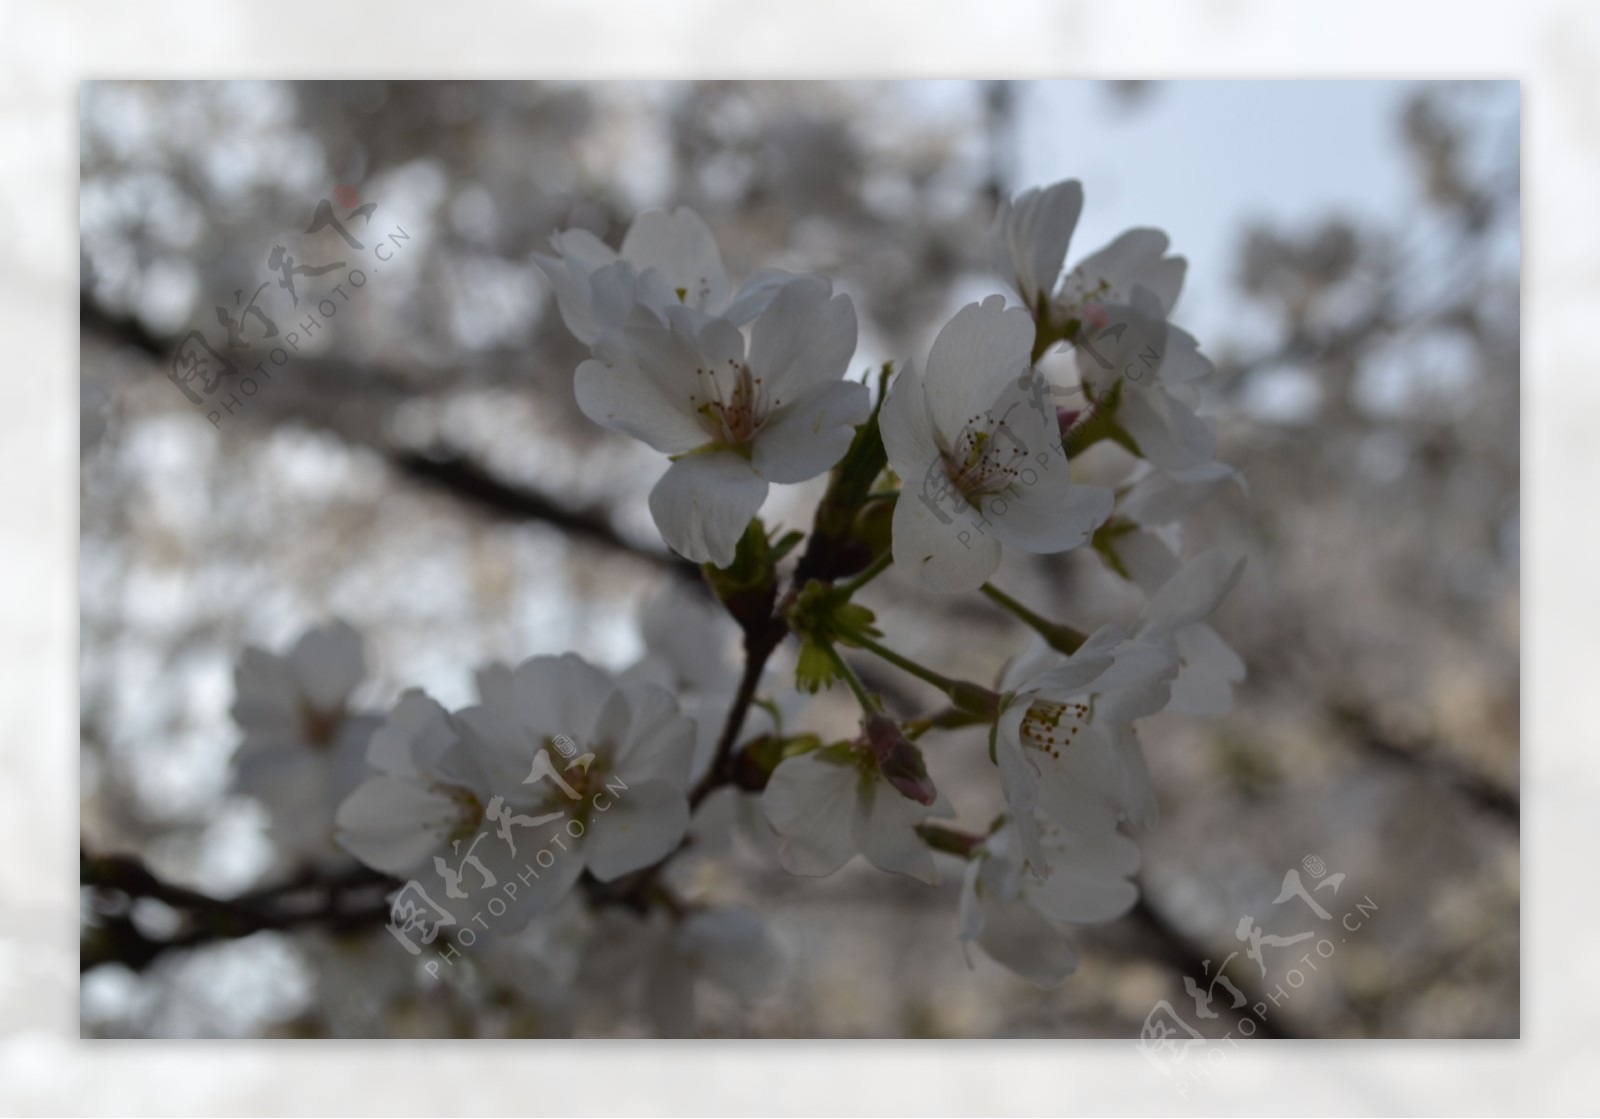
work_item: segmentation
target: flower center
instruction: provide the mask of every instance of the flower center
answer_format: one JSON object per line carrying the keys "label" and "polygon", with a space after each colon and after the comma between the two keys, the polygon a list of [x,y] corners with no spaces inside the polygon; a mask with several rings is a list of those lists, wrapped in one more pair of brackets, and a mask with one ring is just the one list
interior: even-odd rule
{"label": "flower center", "polygon": [[726,369],[711,367],[696,370],[698,387],[690,397],[690,402],[713,441],[715,449],[730,449],[749,457],[751,444],[767,418],[782,400],[766,400],[761,378],[753,375],[748,365],[729,359]]}
{"label": "flower center", "polygon": [[437,785],[435,789],[449,799],[456,809],[456,822],[444,839],[451,842],[472,838],[479,830],[483,822],[485,807],[471,790],[457,786]]}
{"label": "flower center", "polygon": [[1004,415],[997,418],[991,413],[973,416],[965,425],[952,446],[942,452],[946,472],[955,488],[970,502],[976,504],[977,498],[1004,490],[1019,476],[1029,457],[1029,450],[1009,425],[1007,418],[1018,405],[1014,402]]}
{"label": "flower center", "polygon": [[1080,269],[1068,276],[1052,304],[1052,318],[1056,323],[1065,324],[1073,320],[1088,323],[1092,328],[1103,329],[1106,324],[1106,313],[1100,304],[1115,301],[1117,293],[1108,279],[1100,278],[1092,283]]}
{"label": "flower center", "polygon": [[308,743],[317,748],[328,748],[333,742],[346,718],[343,708],[332,712],[319,711],[306,701],[301,700],[299,714],[303,732]]}
{"label": "flower center", "polygon": [[1061,703],[1036,699],[1022,722],[1020,736],[1024,746],[1043,752],[1060,761],[1062,750],[1070,746],[1078,735],[1088,724],[1092,715],[1091,704],[1076,701]]}
{"label": "flower center", "polygon": [[607,769],[603,759],[612,756],[606,747],[579,743],[564,734],[544,738],[535,756],[534,766],[525,784],[545,785],[543,811],[559,811],[587,818],[589,803],[593,796],[604,789]]}

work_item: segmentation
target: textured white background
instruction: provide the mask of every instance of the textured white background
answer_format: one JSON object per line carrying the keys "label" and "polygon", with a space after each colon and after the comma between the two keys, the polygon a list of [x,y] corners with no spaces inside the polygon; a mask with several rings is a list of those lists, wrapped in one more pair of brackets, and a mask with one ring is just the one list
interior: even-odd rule
{"label": "textured white background", "polygon": [[[1600,485],[1600,235],[1600,4],[1241,0],[1184,3],[991,0],[982,4],[808,0],[801,4],[619,0],[467,5],[419,2],[77,3],[0,3],[0,403],[0,945],[0,1109],[7,1113],[609,1114],[1030,1113],[1278,1114],[1587,1112],[1598,1094],[1589,1079],[1600,957],[1592,948],[1599,910],[1589,865],[1600,843],[1600,750],[1588,704],[1600,675],[1600,529],[1594,517]],[[1299,1043],[1242,1047],[1185,1102],[1127,1043],[691,1043],[140,1044],[78,1041],[76,973],[76,424],[76,115],[79,77],[191,76],[860,77],[1516,77],[1524,83],[1526,565],[1524,1042],[1516,1043]]]}

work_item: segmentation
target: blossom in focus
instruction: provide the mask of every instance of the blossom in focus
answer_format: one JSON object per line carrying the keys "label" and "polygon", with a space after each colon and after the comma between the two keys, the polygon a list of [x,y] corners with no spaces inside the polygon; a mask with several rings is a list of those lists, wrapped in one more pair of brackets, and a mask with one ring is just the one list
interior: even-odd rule
{"label": "blossom in focus", "polygon": [[1084,544],[1112,509],[1112,493],[1105,488],[1072,484],[1048,387],[1031,369],[1034,324],[1021,308],[1005,309],[1003,296],[965,306],[937,335],[923,373],[908,365],[892,382],[879,419],[888,462],[903,481],[892,522],[894,560],[929,590],[955,592],[976,589],[998,568],[1002,545],[1033,553],[1058,553]]}
{"label": "blossom in focus", "polygon": [[[1135,720],[1170,708],[1176,680],[1186,668],[1178,640],[1211,656],[1202,636],[1192,646],[1193,628],[1216,609],[1238,578],[1243,563],[1213,549],[1172,572],[1153,593],[1129,631],[1110,625],[1094,632],[1072,656],[1062,657],[1036,638],[1027,651],[1008,666],[1001,682],[1005,705],[996,726],[996,758],[1008,807],[1016,823],[1023,856],[1035,866],[1043,860],[1031,822],[1035,812],[1068,826],[1096,826],[1122,818],[1141,828],[1154,825],[1157,809],[1150,776],[1133,727]],[[1199,665],[1182,702],[1188,703],[1218,666],[1210,663]]]}
{"label": "blossom in focus", "polygon": [[1139,864],[1138,846],[1114,827],[1065,827],[1051,823],[1042,824],[1040,842],[1049,872],[1041,876],[1025,865],[1017,828],[1009,819],[987,837],[967,865],[960,901],[962,942],[977,944],[987,955],[1042,989],[1056,986],[1077,967],[1077,956],[1061,924],[1100,924],[1124,914],[1137,901],[1138,891],[1131,879]]}
{"label": "blossom in focus", "polygon": [[280,656],[255,647],[244,649],[234,673],[236,696],[231,713],[244,734],[235,756],[234,790],[262,802],[270,814],[270,834],[282,857],[291,863],[307,861],[321,865],[344,860],[333,840],[335,807],[367,774],[365,756],[368,740],[379,719],[349,711],[349,697],[365,677],[366,668],[360,635],[349,625],[339,622],[306,632],[288,654]]}
{"label": "blossom in focus", "polygon": [[1093,305],[1126,301],[1138,285],[1156,294],[1165,315],[1170,313],[1180,294],[1187,267],[1183,257],[1168,255],[1169,239],[1162,231],[1149,228],[1133,228],[1076,264],[1065,276],[1060,275],[1084,201],[1080,182],[1068,180],[1046,187],[1027,190],[1001,203],[991,230],[990,246],[993,268],[1014,286],[1031,312],[1044,314],[1047,323],[1060,330],[1073,320],[1092,323],[1097,317]]}
{"label": "blossom in focus", "polygon": [[1134,719],[1161,711],[1168,702],[1170,682],[1179,669],[1176,646],[1161,633],[1132,638],[1117,626],[1106,626],[1092,634],[1074,654],[1065,658],[1037,639],[1007,667],[1001,682],[1005,703],[995,729],[995,756],[1008,811],[1013,819],[1021,855],[1037,869],[1046,864],[1039,842],[1038,817],[1078,828],[1109,829],[1122,817],[1142,828],[1153,824],[1157,808],[1147,769],[1133,729]]}
{"label": "blossom in focus", "polygon": [[842,380],[856,345],[856,315],[847,296],[834,294],[826,279],[807,275],[785,285],[753,325],[748,347],[741,331],[727,319],[708,318],[684,306],[668,306],[664,319],[636,311],[623,327],[605,333],[595,345],[596,357],[578,367],[575,387],[579,406],[593,421],[632,436],[673,457],[672,464],[650,494],[651,513],[667,544],[693,562],[732,563],[739,539],[767,496],[769,483],[800,483],[825,472],[842,457],[872,406],[864,384]]}
{"label": "blossom in focus", "polygon": [[758,271],[738,291],[727,273],[710,229],[694,211],[682,206],[674,211],[647,211],[636,218],[616,251],[587,230],[575,229],[551,234],[555,255],[535,253],[533,259],[549,279],[564,323],[575,337],[591,346],[606,329],[624,325],[636,306],[643,305],[659,316],[670,306],[679,305],[742,325],[764,310],[792,274],[773,269]]}

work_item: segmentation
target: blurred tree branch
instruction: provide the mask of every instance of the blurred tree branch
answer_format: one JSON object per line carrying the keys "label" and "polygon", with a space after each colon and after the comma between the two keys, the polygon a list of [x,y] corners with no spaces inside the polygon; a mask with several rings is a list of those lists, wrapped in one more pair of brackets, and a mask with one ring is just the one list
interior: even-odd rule
{"label": "blurred tree branch", "polygon": [[[160,880],[136,858],[125,856],[92,856],[80,851],[80,884],[90,889],[95,917],[87,923],[80,945],[80,972],[113,962],[140,972],[168,951],[193,948],[216,941],[241,938],[257,932],[318,925],[345,932],[364,930],[388,919],[390,907],[386,894],[401,883],[364,867],[329,875],[304,874],[290,882],[230,899],[220,899]],[[138,900],[156,900],[175,912],[178,926],[171,936],[162,937],[142,928],[133,910]]]}
{"label": "blurred tree branch", "polygon": [[[666,551],[633,544],[618,533],[607,510],[597,506],[574,508],[529,487],[513,485],[494,476],[457,449],[441,443],[423,451],[385,446],[372,446],[400,476],[442,492],[479,511],[504,520],[542,522],[578,538],[661,565],[677,576],[699,583],[698,566]],[[112,345],[129,347],[158,362],[170,357],[175,343],[151,332],[134,316],[116,316],[104,310],[86,293],[80,293],[80,329]],[[349,433],[319,423],[319,427],[350,441]]]}

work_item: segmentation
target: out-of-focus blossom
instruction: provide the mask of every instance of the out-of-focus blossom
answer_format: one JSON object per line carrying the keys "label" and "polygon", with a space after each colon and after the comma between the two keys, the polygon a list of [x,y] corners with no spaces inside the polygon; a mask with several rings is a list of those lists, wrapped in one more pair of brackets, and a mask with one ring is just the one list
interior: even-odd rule
{"label": "out-of-focus blossom", "polygon": [[244,733],[235,755],[234,790],[262,802],[270,816],[269,832],[284,862],[326,865],[344,861],[333,840],[335,808],[367,773],[365,755],[369,738],[380,719],[349,710],[350,696],[365,677],[366,668],[360,635],[349,625],[339,622],[306,632],[286,656],[252,647],[244,649],[234,673],[236,695],[231,714]]}
{"label": "out-of-focus blossom", "polygon": [[950,815],[942,800],[926,804],[905,795],[885,777],[871,751],[834,746],[815,750],[787,759],[776,767],[763,794],[763,808],[780,839],[778,857],[781,865],[792,873],[811,876],[831,875],[858,853],[879,869],[905,874],[930,884],[939,882],[938,869],[915,827],[931,816]]}
{"label": "out-of-focus blossom", "polygon": [[962,941],[975,944],[992,958],[1042,989],[1056,986],[1077,967],[1077,956],[1061,925],[1104,923],[1124,914],[1137,900],[1138,891],[1131,879],[1140,864],[1138,846],[1114,827],[1065,827],[1047,822],[1039,828],[1047,873],[1037,875],[1022,854],[1019,831],[1009,819],[986,838],[967,865],[960,902]]}

